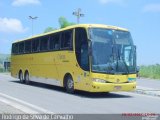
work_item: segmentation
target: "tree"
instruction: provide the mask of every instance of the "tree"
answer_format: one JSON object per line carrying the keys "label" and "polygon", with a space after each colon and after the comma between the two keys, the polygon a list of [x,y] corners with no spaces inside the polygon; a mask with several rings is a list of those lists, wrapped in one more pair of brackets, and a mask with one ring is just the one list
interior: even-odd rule
{"label": "tree", "polygon": [[[61,17],[60,16],[58,20],[60,27],[60,28],[64,28],[68,26],[74,25],[76,24],[72,22],[68,22],[66,18],[62,16]],[[56,30],[56,29],[51,27],[47,27],[44,31],[44,33],[50,32]]]}
{"label": "tree", "polygon": [[59,19],[60,28],[64,28],[68,26],[75,25],[75,23],[70,22],[69,23],[65,17],[61,16]]}
{"label": "tree", "polygon": [[44,31],[44,33],[50,32],[56,30],[56,29],[51,27],[47,27]]}

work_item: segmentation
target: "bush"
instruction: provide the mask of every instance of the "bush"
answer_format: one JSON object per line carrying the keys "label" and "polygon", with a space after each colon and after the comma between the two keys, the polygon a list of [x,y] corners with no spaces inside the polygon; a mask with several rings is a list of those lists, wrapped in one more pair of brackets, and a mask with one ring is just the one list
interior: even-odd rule
{"label": "bush", "polygon": [[5,72],[10,72],[11,70],[11,68],[7,68],[9,69],[5,71],[4,70],[1,66],[0,69],[0,73]]}
{"label": "bush", "polygon": [[158,64],[154,65],[144,66],[141,66],[140,71],[140,76],[143,77],[156,79],[160,79],[160,65]]}

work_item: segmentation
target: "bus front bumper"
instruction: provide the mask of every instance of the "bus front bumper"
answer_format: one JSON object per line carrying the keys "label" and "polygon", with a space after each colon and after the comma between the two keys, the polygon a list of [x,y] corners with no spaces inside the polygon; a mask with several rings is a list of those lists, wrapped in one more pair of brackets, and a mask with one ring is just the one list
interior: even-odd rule
{"label": "bus front bumper", "polygon": [[132,91],[136,89],[136,82],[128,83],[103,83],[93,82],[93,83],[90,89],[90,92],[111,92],[126,91]]}

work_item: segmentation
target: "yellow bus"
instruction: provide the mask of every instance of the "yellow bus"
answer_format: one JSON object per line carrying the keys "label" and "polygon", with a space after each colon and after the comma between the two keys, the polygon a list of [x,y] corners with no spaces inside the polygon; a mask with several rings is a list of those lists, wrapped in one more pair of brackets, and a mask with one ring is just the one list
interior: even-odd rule
{"label": "yellow bus", "polygon": [[12,44],[11,67],[11,74],[12,76],[20,79],[20,82],[28,84],[31,81],[54,85],[64,87],[68,93],[72,93],[76,90],[79,90],[91,92],[101,92],[124,91],[130,91],[136,89],[136,48],[133,42],[130,32],[126,29],[114,26],[94,24],[81,24],[68,27],[51,32],[35,36],[23,40],[17,41]]}

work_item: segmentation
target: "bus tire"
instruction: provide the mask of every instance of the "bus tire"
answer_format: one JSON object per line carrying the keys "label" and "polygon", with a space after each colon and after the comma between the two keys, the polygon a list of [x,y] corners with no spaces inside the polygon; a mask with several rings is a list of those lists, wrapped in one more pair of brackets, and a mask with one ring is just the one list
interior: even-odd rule
{"label": "bus tire", "polygon": [[29,76],[29,74],[27,70],[25,73],[25,83],[28,84],[30,83]]}
{"label": "bus tire", "polygon": [[19,79],[22,84],[23,82],[24,84],[23,73],[20,69],[19,74]]}
{"label": "bus tire", "polygon": [[72,75],[67,75],[65,79],[65,88],[67,92],[72,94],[73,92],[74,94],[74,82],[71,76]]}

